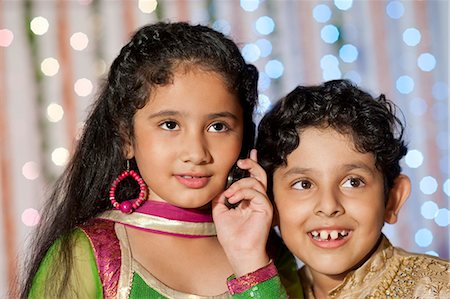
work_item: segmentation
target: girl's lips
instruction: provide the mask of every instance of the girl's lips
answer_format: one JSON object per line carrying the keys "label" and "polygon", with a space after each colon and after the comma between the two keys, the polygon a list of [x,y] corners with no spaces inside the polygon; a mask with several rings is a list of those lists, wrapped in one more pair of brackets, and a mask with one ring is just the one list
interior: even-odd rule
{"label": "girl's lips", "polygon": [[181,175],[175,175],[176,179],[183,185],[189,188],[196,189],[202,188],[206,186],[211,178],[208,176],[201,176]]}

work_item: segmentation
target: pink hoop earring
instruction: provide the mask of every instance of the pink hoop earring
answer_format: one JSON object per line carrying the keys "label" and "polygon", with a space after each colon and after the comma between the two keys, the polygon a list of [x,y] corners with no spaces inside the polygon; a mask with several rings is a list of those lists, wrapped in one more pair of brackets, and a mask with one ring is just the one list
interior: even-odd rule
{"label": "pink hoop earring", "polygon": [[[109,193],[109,198],[114,208],[119,210],[124,213],[129,214],[135,210],[146,200],[147,186],[142,178],[133,170],[129,170],[129,162],[127,159],[127,169],[123,172],[115,179],[111,185]],[[128,176],[131,176],[139,185],[140,190],[138,199],[133,203],[129,200],[124,201],[120,203],[115,200],[115,192],[119,183]]]}

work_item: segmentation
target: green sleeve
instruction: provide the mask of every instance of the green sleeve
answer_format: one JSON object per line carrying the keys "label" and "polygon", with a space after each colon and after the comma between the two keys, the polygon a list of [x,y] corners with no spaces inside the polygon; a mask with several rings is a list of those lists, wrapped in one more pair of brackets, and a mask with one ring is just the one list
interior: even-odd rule
{"label": "green sleeve", "polygon": [[[72,266],[70,270],[68,283],[62,292],[62,298],[97,298],[103,298],[102,286],[98,272],[92,247],[88,238],[80,229],[76,229],[71,237],[73,238],[73,253]],[[62,276],[68,270],[59,268],[61,265],[56,258],[58,258],[62,240],[58,239],[50,248],[42,261],[38,270],[33,280],[32,287],[29,294],[29,299],[46,298],[61,298],[58,294],[55,294],[62,282]]]}

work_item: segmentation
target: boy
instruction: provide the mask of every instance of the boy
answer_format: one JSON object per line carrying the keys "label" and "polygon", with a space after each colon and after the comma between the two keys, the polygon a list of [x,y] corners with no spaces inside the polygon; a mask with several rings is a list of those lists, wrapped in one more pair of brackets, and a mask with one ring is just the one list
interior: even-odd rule
{"label": "boy", "polygon": [[404,126],[395,115],[395,105],[382,95],[376,99],[345,80],[334,80],[319,86],[298,87],[275,105],[260,123],[257,145],[259,160],[270,178],[269,191],[279,213],[279,226],[282,237],[287,246],[305,265],[299,272],[306,298],[377,298],[381,297],[404,298],[450,298],[449,261],[422,254],[413,254],[394,247],[381,232],[384,222],[395,224],[399,212],[410,192],[410,179],[401,173],[400,160],[406,153],[407,149],[402,139]]}

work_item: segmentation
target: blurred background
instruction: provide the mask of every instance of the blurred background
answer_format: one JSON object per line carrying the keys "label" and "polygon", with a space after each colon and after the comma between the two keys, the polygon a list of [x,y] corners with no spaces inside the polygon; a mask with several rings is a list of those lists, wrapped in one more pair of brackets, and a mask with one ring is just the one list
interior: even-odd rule
{"label": "blurred background", "polygon": [[402,162],[404,172],[410,176],[413,185],[411,197],[401,212],[398,224],[385,226],[384,231],[394,244],[408,250],[449,258],[449,199],[450,193],[449,170],[449,135],[448,26],[449,6],[447,1],[386,1],[240,0],[128,0],[63,0],[0,0],[0,201],[0,297],[4,297],[18,269],[17,265],[26,253],[28,237],[39,220],[41,207],[55,179],[61,174],[82,129],[85,117],[110,64],[133,32],[143,24],[159,21],[184,21],[207,24],[228,35],[238,43],[246,60],[256,65],[260,71],[258,112],[254,115],[257,122],[272,103],[299,84],[317,84],[327,79],[349,78],[374,95],[384,93],[402,109],[407,125],[406,139],[409,145],[409,152]]}

